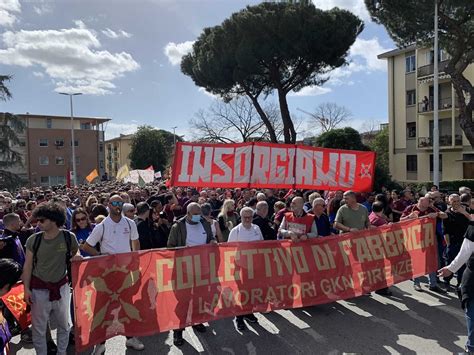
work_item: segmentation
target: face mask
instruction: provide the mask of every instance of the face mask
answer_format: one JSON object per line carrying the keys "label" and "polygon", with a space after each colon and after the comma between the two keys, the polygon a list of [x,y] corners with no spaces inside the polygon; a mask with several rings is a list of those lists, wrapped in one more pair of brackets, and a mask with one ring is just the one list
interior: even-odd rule
{"label": "face mask", "polygon": [[201,215],[192,215],[192,219],[191,217],[192,222],[197,223],[201,221]]}

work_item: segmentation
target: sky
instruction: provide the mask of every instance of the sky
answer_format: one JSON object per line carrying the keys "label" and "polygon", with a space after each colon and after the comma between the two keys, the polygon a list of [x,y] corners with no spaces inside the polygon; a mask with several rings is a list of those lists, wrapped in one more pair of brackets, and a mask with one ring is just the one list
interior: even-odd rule
{"label": "sky", "polygon": [[[0,74],[14,76],[8,85],[13,95],[13,99],[0,105],[0,111],[52,115],[69,115],[69,99],[57,92],[80,92],[84,95],[74,97],[74,114],[78,116],[106,117],[113,119],[106,126],[106,138],[134,132],[139,125],[147,124],[170,131],[176,126],[176,133],[190,139],[192,134],[188,123],[199,110],[208,108],[216,98],[196,86],[190,78],[181,73],[179,64],[182,56],[189,52],[193,44],[204,28],[217,25],[234,13],[259,1],[221,0],[0,0]],[[388,121],[387,100],[387,65],[385,60],[378,60],[377,55],[396,47],[384,28],[372,22],[362,0],[312,0],[316,6],[325,10],[336,6],[352,11],[365,22],[365,28],[350,50],[349,64],[330,73],[330,80],[321,87],[307,87],[296,93],[290,93],[288,99],[290,111],[302,120],[302,136],[314,135],[307,116],[301,110],[311,112],[321,103],[332,102],[347,107],[352,114],[350,126],[359,129]],[[271,95],[267,100],[276,100]]]}

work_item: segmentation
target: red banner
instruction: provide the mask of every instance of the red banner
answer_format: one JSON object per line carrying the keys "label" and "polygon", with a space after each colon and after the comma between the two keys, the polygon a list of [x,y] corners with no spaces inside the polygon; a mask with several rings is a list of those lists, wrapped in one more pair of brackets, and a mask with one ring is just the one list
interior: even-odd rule
{"label": "red banner", "polygon": [[8,293],[1,297],[5,305],[15,318],[19,324],[22,329],[26,329],[31,323],[31,314],[27,305],[24,300],[24,287],[22,283],[19,283],[12,287],[12,289]]}
{"label": "red banner", "polygon": [[171,185],[177,186],[236,187],[269,188],[300,188],[309,189],[371,191],[373,186],[375,152],[369,152],[328,149],[297,145],[262,143],[220,144],[186,143],[179,142],[176,148]]}
{"label": "red banner", "polygon": [[73,263],[73,271],[76,326],[76,349],[80,351],[116,335],[143,336],[236,315],[321,304],[354,297],[434,271],[437,266],[435,223],[429,219],[420,219],[333,237],[316,238],[302,242],[294,243],[290,241],[268,241],[244,243],[227,243],[169,250],[156,250],[97,257]]}

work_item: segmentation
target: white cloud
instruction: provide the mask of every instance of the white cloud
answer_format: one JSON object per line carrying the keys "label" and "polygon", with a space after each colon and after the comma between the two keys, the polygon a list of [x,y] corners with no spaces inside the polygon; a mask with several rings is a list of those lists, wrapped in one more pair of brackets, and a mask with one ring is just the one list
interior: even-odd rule
{"label": "white cloud", "polygon": [[332,89],[331,88],[315,86],[307,86],[309,87],[304,87],[304,88],[297,92],[291,92],[290,91],[289,96],[316,96],[323,95],[332,91]]}
{"label": "white cloud", "polygon": [[370,16],[365,5],[364,0],[312,0],[315,6],[323,10],[328,10],[337,7],[348,10],[355,14],[365,21],[370,21]]}
{"label": "white cloud", "polygon": [[39,4],[33,7],[33,9],[35,12],[37,14],[41,16],[52,12],[53,10],[53,8],[50,1],[48,0],[37,0],[35,1]]}
{"label": "white cloud", "polygon": [[33,72],[33,74],[35,77],[42,78],[44,77],[44,74],[41,72],[35,72],[37,71]]}
{"label": "white cloud", "polygon": [[113,53],[103,50],[95,32],[86,28],[81,20],[75,22],[78,28],[56,30],[20,31],[7,31],[1,37],[5,46],[0,52],[0,64],[9,65],[16,65],[26,67],[41,67],[44,71],[56,84],[56,91],[79,91],[85,94],[98,95],[110,93],[116,86],[111,82],[127,73],[138,69],[139,65],[130,54],[125,52]]}
{"label": "white cloud", "polygon": [[117,137],[121,134],[132,134],[136,132],[138,128],[139,125],[136,123],[120,123],[108,122],[107,124],[106,122],[105,133],[105,139],[109,139]]}
{"label": "white cloud", "polygon": [[181,60],[183,56],[191,52],[194,41],[185,41],[187,42],[178,43],[170,42],[166,45],[164,49],[164,53],[168,58],[168,59],[173,66],[181,64]]}
{"label": "white cloud", "polygon": [[129,38],[133,35],[123,30],[115,31],[114,31],[109,28],[105,29],[107,30],[102,30],[102,33],[107,37],[114,39],[125,38]]}
{"label": "white cloud", "polygon": [[0,26],[11,27],[17,20],[17,14],[21,12],[21,6],[19,0],[0,0]]}
{"label": "white cloud", "polygon": [[365,66],[368,71],[385,71],[387,67],[385,60],[378,59],[377,56],[378,55],[389,50],[388,48],[384,48],[379,42],[378,38],[374,37],[374,38],[367,40],[361,38],[357,38],[350,50],[351,57],[361,57],[365,62]]}

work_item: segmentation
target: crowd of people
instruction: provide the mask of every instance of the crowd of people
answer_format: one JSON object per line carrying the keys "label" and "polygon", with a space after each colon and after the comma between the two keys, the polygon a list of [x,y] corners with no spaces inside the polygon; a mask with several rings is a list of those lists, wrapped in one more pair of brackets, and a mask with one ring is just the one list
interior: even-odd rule
{"label": "crowd of people", "polygon": [[[403,191],[385,191],[378,193],[356,193],[352,191],[303,191],[299,190],[194,188],[168,187],[161,183],[150,184],[143,188],[116,182],[102,182],[98,184],[67,188],[63,186],[44,188],[23,188],[13,193],[0,191],[0,297],[22,278],[25,300],[31,309],[31,329],[20,329],[5,307],[0,315],[0,350],[7,346],[12,333],[21,332],[21,341],[32,342],[37,354],[64,353],[73,339],[71,325],[72,314],[69,270],[71,260],[106,254],[113,254],[157,248],[191,247],[210,243],[243,242],[265,240],[290,239],[294,242],[302,242],[310,238],[326,237],[376,227],[409,219],[425,217],[436,219],[436,230],[440,275],[435,272],[428,275],[430,291],[441,293],[454,292],[459,288],[465,266],[457,257],[464,247],[464,240],[474,213],[474,200],[468,187],[461,187],[457,193],[442,193],[434,186],[424,194],[407,189]],[[247,322],[259,322],[252,313],[235,318],[237,330],[245,331]],[[145,345],[135,336],[126,339],[126,347],[142,351]],[[181,346],[184,342],[182,328],[173,331],[174,345]],[[58,333],[56,343],[51,339],[50,324],[52,316]],[[95,346],[94,354],[103,354],[106,348],[105,343]],[[413,279],[414,290],[422,292],[421,279]],[[474,351],[474,332],[471,333],[467,345],[470,351]],[[387,287],[375,292],[389,297],[392,293]],[[193,326],[197,332],[206,332],[206,326],[199,324]],[[456,284],[450,283],[455,276]]]}

